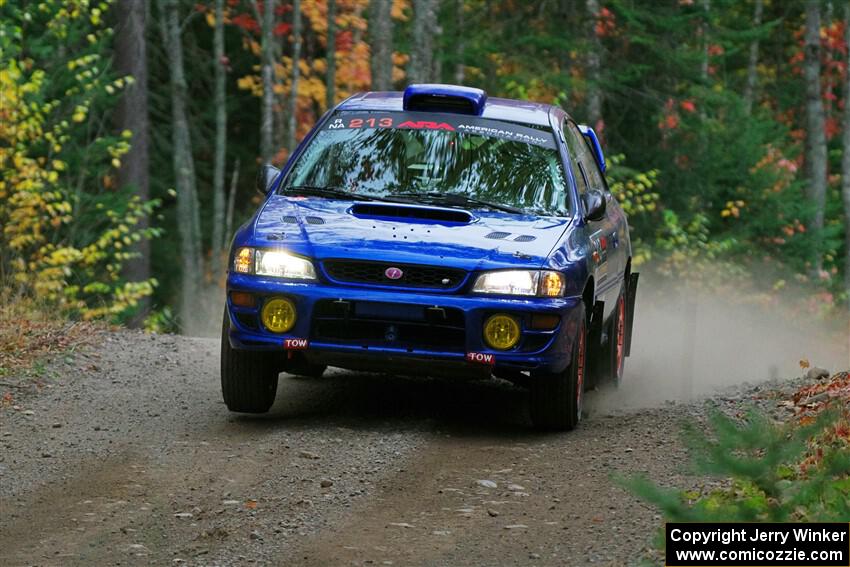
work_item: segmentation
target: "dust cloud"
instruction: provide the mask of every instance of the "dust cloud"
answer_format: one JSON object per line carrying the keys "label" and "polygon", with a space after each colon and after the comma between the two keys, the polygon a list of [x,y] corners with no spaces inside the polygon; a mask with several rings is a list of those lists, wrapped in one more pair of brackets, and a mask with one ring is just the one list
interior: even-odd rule
{"label": "dust cloud", "polygon": [[795,316],[778,306],[766,307],[742,303],[735,298],[676,288],[647,279],[639,284],[631,356],[626,360],[625,376],[619,389],[608,388],[599,393],[593,405],[597,411],[657,406],[669,400],[682,401],[695,399],[736,386],[797,377],[803,373],[799,361],[806,358],[812,365],[834,372],[850,368],[850,338],[847,321],[819,321],[813,316],[807,319]]}
{"label": "dust cloud", "polygon": [[225,302],[225,291],[223,286],[211,285],[206,285],[200,294],[201,299],[192,311],[181,309],[181,334],[195,337],[216,338],[221,336],[221,329],[223,313]]}

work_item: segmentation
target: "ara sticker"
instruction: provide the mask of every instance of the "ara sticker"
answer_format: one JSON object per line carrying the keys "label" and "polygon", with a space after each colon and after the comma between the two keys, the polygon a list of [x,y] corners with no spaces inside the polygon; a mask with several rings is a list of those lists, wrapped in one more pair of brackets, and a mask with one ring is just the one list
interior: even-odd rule
{"label": "ara sticker", "polygon": [[485,353],[472,352],[468,352],[466,355],[466,361],[473,363],[491,365],[495,364],[495,358],[493,354]]}
{"label": "ara sticker", "polygon": [[283,345],[285,350],[300,350],[307,349],[309,344],[308,339],[298,338],[293,338],[291,339],[284,339]]}

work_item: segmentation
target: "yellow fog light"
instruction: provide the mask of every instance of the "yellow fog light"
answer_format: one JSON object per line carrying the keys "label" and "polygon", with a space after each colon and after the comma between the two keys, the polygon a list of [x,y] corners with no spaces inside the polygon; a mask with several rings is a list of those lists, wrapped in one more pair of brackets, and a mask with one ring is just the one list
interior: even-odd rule
{"label": "yellow fog light", "polygon": [[283,333],[288,331],[293,327],[296,320],[296,312],[295,307],[289,299],[277,298],[266,302],[262,309],[261,316],[264,326],[269,330],[276,333]]}
{"label": "yellow fog light", "polygon": [[505,350],[511,348],[516,345],[520,338],[520,328],[518,323],[513,317],[502,314],[497,314],[488,318],[484,325],[484,338],[487,344],[494,349]]}

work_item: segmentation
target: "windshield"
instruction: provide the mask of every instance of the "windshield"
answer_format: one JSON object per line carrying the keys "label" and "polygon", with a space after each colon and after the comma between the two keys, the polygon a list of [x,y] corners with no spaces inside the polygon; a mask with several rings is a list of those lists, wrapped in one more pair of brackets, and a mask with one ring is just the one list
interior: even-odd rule
{"label": "windshield", "polygon": [[[350,194],[352,198],[380,198],[475,208],[497,208],[504,211],[564,216],[568,214],[565,178],[559,154],[551,131],[475,117],[408,112],[340,112],[328,121],[307,147],[288,175],[282,191],[287,192],[303,188],[336,190],[338,198]],[[332,196],[327,192],[319,196]]]}

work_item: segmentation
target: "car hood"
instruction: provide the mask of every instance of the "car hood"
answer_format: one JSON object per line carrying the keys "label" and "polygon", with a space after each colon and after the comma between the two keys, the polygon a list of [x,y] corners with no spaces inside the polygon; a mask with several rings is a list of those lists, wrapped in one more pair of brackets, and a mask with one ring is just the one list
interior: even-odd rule
{"label": "car hood", "polygon": [[[329,258],[345,258],[423,264],[438,263],[445,266],[467,269],[493,269],[518,266],[541,267],[569,224],[569,218],[509,214],[495,211],[474,211],[432,206],[334,200],[313,197],[295,198],[274,195],[269,199],[257,217],[254,228],[253,244],[257,246],[286,247],[293,252],[321,260]],[[467,222],[436,220],[427,217],[446,215],[468,216]],[[380,214],[363,214],[363,209],[377,205]]]}

